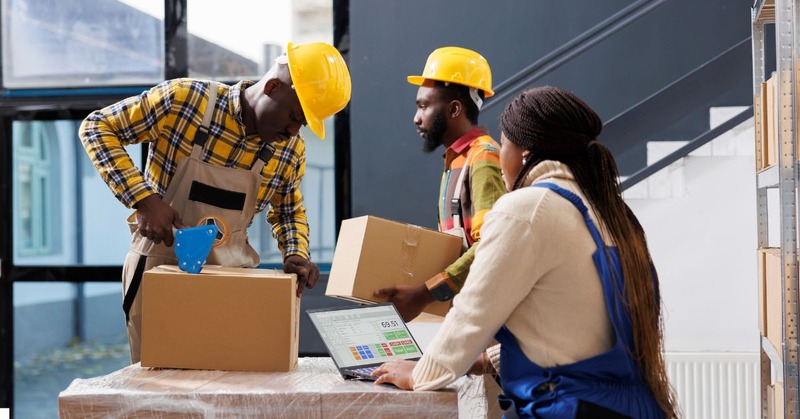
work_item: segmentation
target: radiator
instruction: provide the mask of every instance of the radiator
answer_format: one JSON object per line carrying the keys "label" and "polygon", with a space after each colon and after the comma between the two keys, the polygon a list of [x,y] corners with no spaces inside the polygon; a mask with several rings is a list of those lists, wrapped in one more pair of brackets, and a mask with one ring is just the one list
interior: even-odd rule
{"label": "radiator", "polygon": [[669,380],[677,395],[684,418],[689,419],[755,419],[759,417],[760,375],[759,353],[691,352],[667,352],[665,356]]}

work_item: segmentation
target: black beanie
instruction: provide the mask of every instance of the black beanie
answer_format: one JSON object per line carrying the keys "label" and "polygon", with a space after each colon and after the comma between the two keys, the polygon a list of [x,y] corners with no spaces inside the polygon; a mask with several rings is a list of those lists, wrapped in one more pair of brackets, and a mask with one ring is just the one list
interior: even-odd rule
{"label": "black beanie", "polygon": [[599,117],[586,103],[570,92],[557,87],[546,86],[529,89],[509,103],[501,115],[500,120],[501,129],[508,140],[542,158],[567,158],[583,154],[591,141],[595,141],[602,129],[602,122]]}

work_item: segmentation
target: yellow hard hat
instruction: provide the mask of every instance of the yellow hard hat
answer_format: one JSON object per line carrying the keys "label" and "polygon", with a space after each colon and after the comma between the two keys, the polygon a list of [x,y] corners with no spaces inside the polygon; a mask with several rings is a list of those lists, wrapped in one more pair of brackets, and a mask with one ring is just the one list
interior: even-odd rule
{"label": "yellow hard hat", "polygon": [[349,102],[351,95],[351,82],[349,72],[343,58],[337,49],[329,44],[319,42],[296,45],[290,42],[287,47],[287,53],[288,65],[293,85],[304,113],[306,121],[312,132],[322,139],[325,137],[324,120],[342,110]]}
{"label": "yellow hard hat", "polygon": [[491,72],[489,65],[486,59],[476,52],[468,49],[457,47],[442,47],[433,51],[429,56],[422,76],[407,76],[408,82],[414,85],[422,85],[426,79],[459,84],[483,90],[486,98],[493,96]]}

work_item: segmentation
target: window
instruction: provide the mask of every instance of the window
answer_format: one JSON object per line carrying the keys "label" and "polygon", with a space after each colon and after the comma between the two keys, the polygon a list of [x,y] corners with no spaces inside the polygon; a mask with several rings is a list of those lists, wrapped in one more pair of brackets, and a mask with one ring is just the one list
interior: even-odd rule
{"label": "window", "polygon": [[14,171],[16,176],[14,188],[15,198],[15,239],[20,257],[31,256],[52,255],[57,249],[53,232],[52,217],[50,213],[53,198],[57,198],[52,184],[56,174],[51,159],[51,148],[45,126],[41,124],[18,124],[18,129],[13,137],[15,154]]}
{"label": "window", "polygon": [[[125,219],[130,211],[115,199],[92,165],[77,135],[79,120],[59,120],[51,121],[35,120],[31,121],[13,121],[12,126],[13,151],[14,263],[20,265],[121,265],[129,246],[130,234]],[[135,163],[141,162],[141,147],[136,146],[126,149]]]}
{"label": "window", "polygon": [[152,0],[158,7],[149,14],[120,1],[98,0],[0,0],[2,16],[3,88],[69,87],[155,84],[163,78],[164,60],[163,2]]}

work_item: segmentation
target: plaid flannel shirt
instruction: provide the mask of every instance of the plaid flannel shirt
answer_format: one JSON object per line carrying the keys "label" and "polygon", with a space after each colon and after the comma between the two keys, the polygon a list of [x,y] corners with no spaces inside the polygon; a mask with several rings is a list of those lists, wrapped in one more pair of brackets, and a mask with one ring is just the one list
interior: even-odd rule
{"label": "plaid flannel shirt", "polygon": [[[191,154],[194,135],[201,123],[208,98],[209,82],[184,78],[165,81],[138,96],[128,98],[92,113],[83,122],[79,131],[79,136],[93,163],[118,200],[130,208],[146,197],[155,194],[163,196],[177,168],[178,160]],[[284,258],[295,254],[309,259],[309,232],[300,184],[305,172],[306,159],[304,140],[298,136],[286,142],[274,144],[276,151],[261,173],[262,179],[256,203],[256,213],[269,209],[266,216]],[[204,147],[203,161],[214,165],[249,170],[265,145],[257,135],[246,136],[240,97],[253,81],[243,81],[233,86],[220,85],[214,114],[209,131],[209,138]],[[143,174],[134,164],[123,147],[144,142],[149,143],[147,164]]]}

